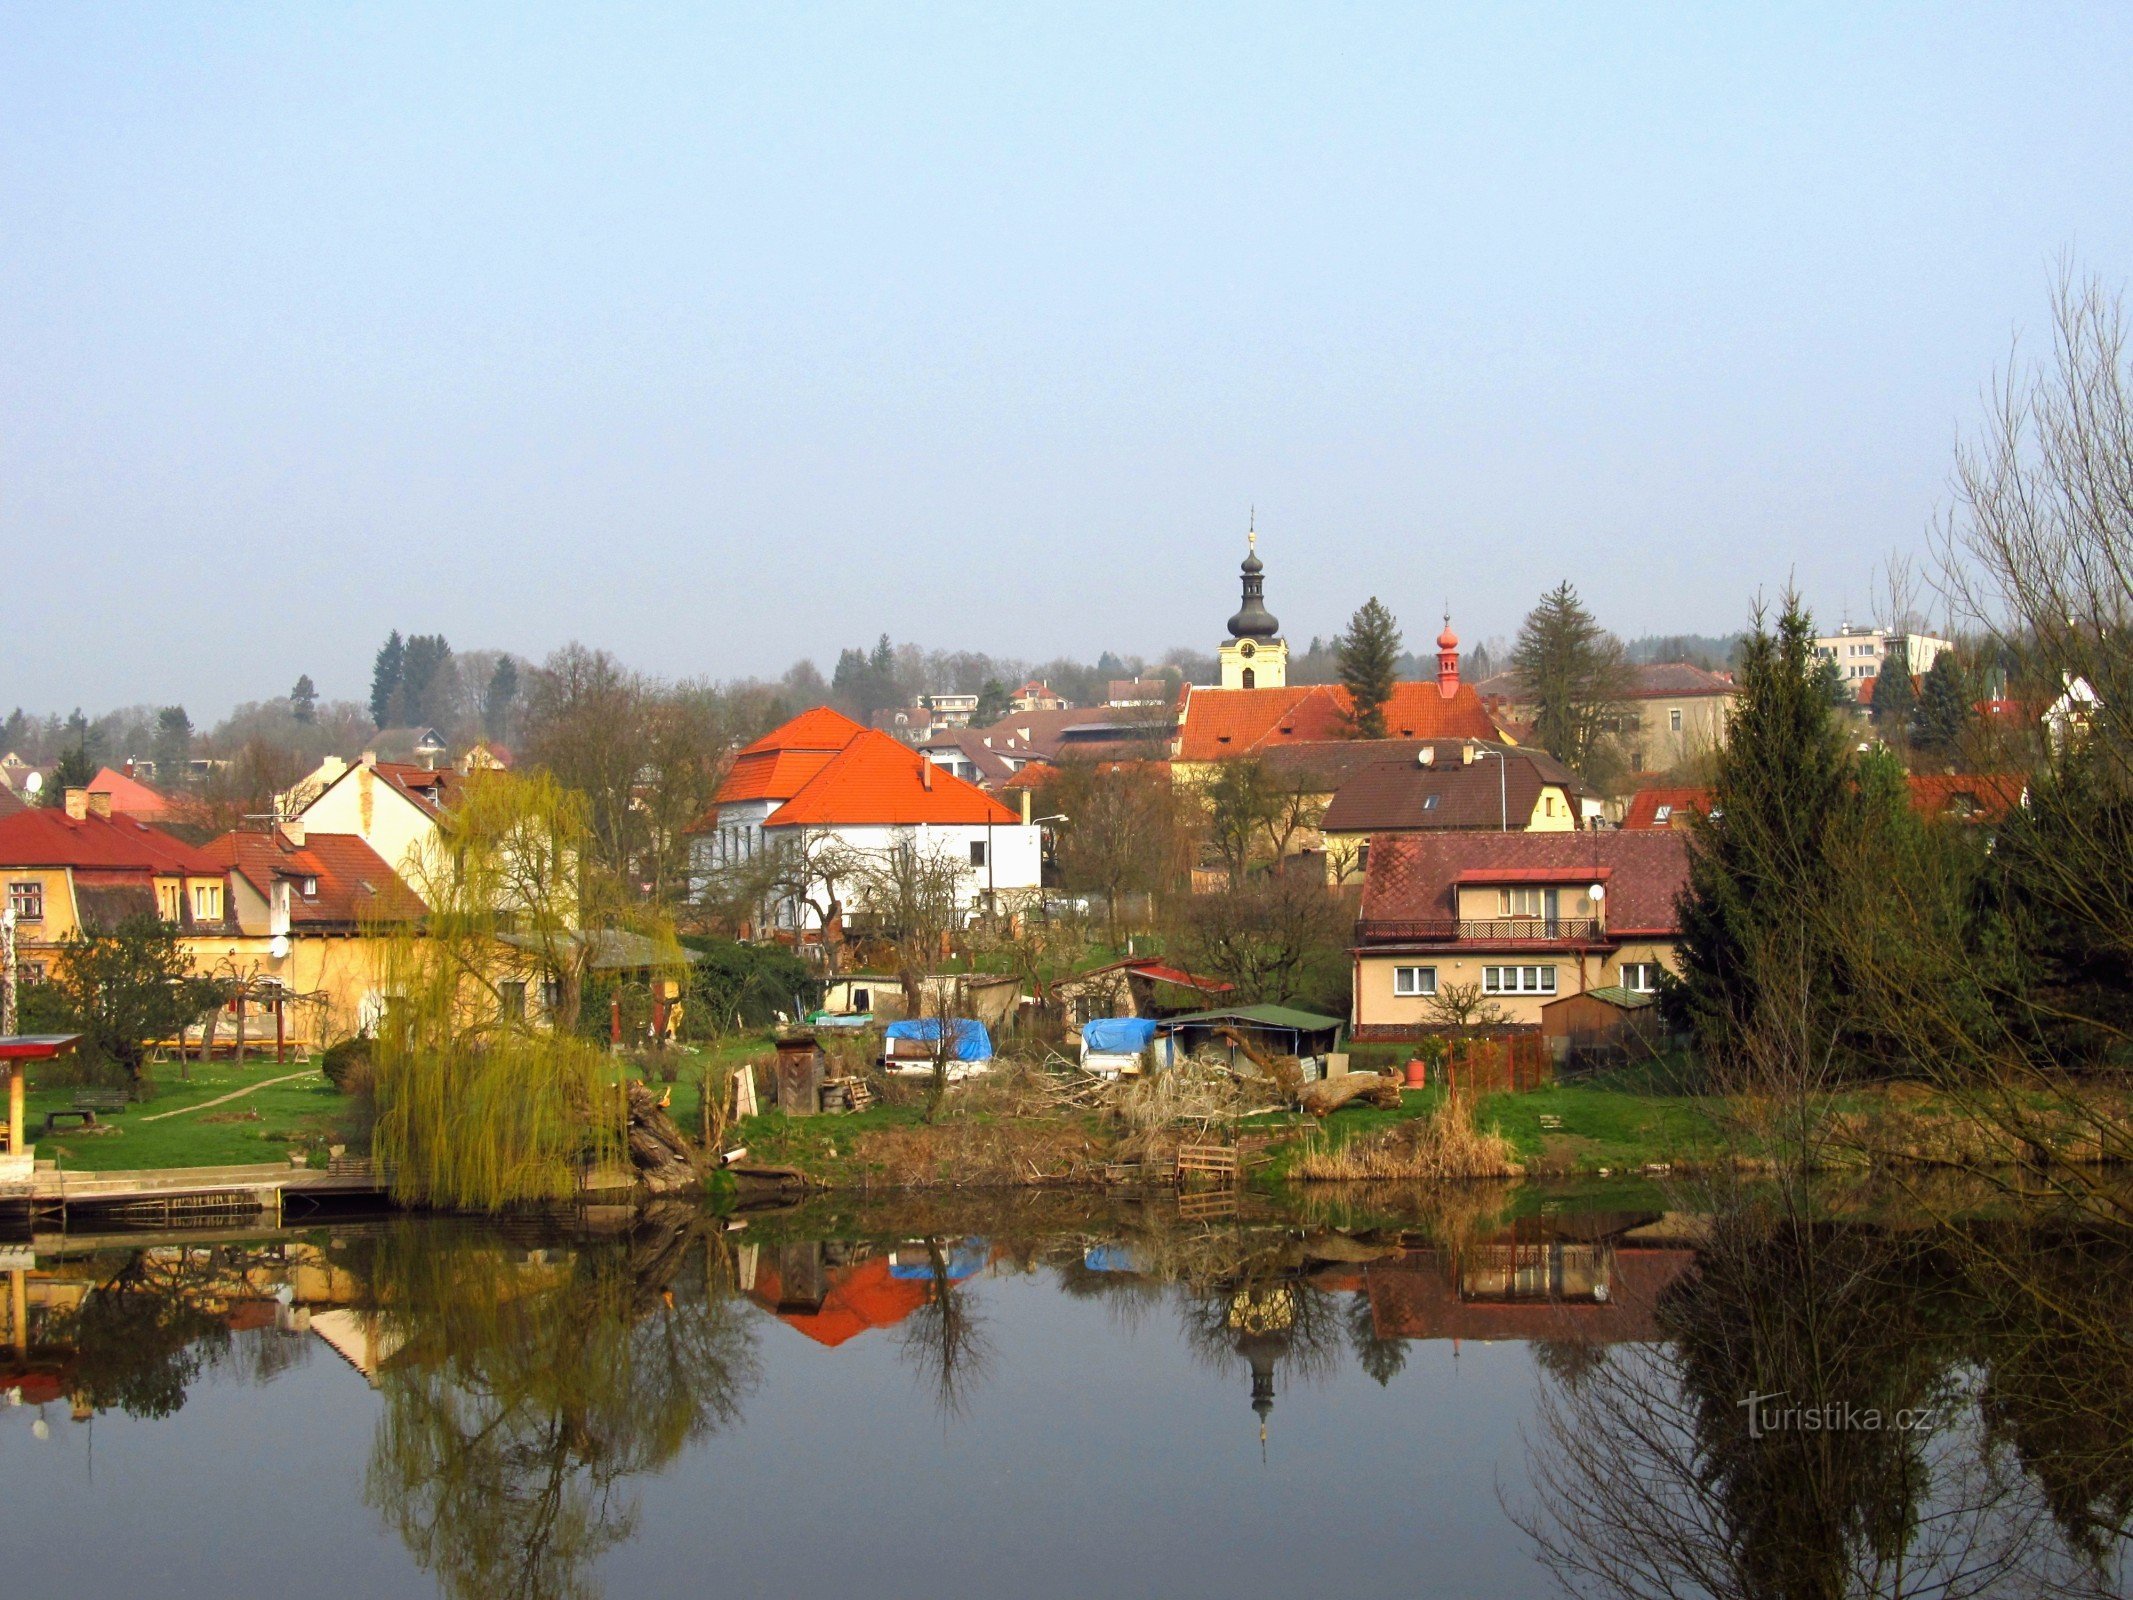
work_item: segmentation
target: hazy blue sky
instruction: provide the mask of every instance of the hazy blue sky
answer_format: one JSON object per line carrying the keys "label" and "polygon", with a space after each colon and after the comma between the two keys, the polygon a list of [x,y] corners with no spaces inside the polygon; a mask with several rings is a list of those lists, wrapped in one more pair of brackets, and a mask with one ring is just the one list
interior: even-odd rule
{"label": "hazy blue sky", "polygon": [[2133,273],[2133,7],[1915,6],[979,8],[48,5],[0,8],[0,515],[9,624],[0,634],[0,701],[41,708],[184,699],[200,720],[311,673],[327,696],[362,696],[375,644],[392,625],[537,655],[575,636],[664,674],[764,674],[875,635],[1034,656],[1212,643],[1232,608],[1247,505],[1257,504],[1271,605],[1300,643],[1377,592],[1424,642],[1445,599],[1469,639],[1509,630],[1540,589],[1568,575],[1620,632],[1726,629],[1792,571],[1823,613],[1863,604],[1880,553],[1915,544],[1944,493],[1952,441],[2017,330],[2037,333],[2059,253],[2117,281]]}

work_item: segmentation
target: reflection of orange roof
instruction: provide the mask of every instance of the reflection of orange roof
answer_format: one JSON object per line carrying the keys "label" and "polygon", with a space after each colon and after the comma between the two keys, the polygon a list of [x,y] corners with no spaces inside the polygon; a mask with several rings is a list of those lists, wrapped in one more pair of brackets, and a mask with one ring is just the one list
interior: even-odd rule
{"label": "reflection of orange roof", "polygon": [[[1335,684],[1261,689],[1189,688],[1181,705],[1177,759],[1189,762],[1218,761],[1300,741],[1322,741],[1343,738],[1350,701],[1346,690]],[[1467,738],[1495,741],[1502,735],[1470,685],[1460,684],[1448,699],[1434,682],[1398,682],[1383,711],[1388,737],[1408,739]]]}
{"label": "reflection of orange roof", "polygon": [[[892,1277],[888,1258],[884,1256],[850,1267],[831,1270],[831,1286],[817,1311],[778,1313],[779,1319],[825,1347],[833,1348],[867,1330],[895,1326],[926,1302],[931,1285],[925,1278],[899,1279]],[[781,1285],[775,1269],[766,1263],[759,1271],[750,1297],[774,1311],[781,1296]]]}
{"label": "reflection of orange roof", "polygon": [[875,730],[862,730],[789,800],[766,819],[765,826],[818,825],[1013,824],[1020,818],[997,800],[890,737]]}

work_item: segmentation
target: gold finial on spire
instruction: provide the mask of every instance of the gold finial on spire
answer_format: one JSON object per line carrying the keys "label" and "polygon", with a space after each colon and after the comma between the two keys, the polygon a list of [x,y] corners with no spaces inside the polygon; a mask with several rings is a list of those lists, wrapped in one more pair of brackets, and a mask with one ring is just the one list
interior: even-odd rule
{"label": "gold finial on spire", "polygon": [[1255,505],[1248,510],[1248,549],[1255,552],[1256,548],[1256,520]]}

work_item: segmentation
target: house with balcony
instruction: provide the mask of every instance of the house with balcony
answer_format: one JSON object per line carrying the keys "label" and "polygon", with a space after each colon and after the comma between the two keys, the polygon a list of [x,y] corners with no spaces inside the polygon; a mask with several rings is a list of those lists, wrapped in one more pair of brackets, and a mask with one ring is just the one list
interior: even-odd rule
{"label": "house with balcony", "polygon": [[1687,838],[1677,831],[1658,829],[1636,832],[1418,832],[1373,837],[1352,951],[1354,1039],[1394,1040],[1418,1037],[1447,1020],[1440,999],[1456,986],[1507,1025],[1538,1028],[1542,1006],[1561,997],[1607,986],[1654,994],[1663,971],[1678,970],[1679,919],[1675,901],[1687,883]]}

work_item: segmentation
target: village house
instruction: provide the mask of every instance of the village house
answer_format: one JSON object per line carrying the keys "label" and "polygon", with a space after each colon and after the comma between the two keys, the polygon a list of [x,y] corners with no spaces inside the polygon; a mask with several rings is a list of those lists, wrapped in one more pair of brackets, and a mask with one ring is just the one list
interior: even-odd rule
{"label": "village house", "polygon": [[[1033,897],[1040,885],[1040,831],[992,796],[929,758],[827,707],[816,707],[773,730],[739,752],[707,815],[690,826],[692,893],[703,894],[721,880],[755,883],[770,898],[769,919],[776,928],[793,933],[819,931],[821,906],[833,898],[849,914],[868,910],[867,877],[889,866],[894,851],[907,850],[955,864],[957,905],[964,913],[981,906],[1011,907]],[[835,862],[815,892],[815,862]]]}
{"label": "village house", "polygon": [[1009,699],[1010,710],[1017,712],[1054,711],[1068,709],[1071,703],[1047,684],[1037,680],[1029,680],[1015,690]]}
{"label": "village house", "polygon": [[230,890],[228,933],[211,940],[189,942],[197,966],[252,985],[273,984],[284,1001],[286,1038],[320,1047],[373,1023],[381,1005],[384,945],[391,925],[416,922],[428,908],[371,847],[355,835],[314,832],[300,819],[287,819],[270,828],[231,831],[207,843],[198,853],[226,872]]}
{"label": "village house", "polygon": [[1675,901],[1687,881],[1687,840],[1674,832],[1581,831],[1568,833],[1438,832],[1380,835],[1372,839],[1353,951],[1353,1036],[1359,1040],[1412,1038],[1447,1021],[1445,1001],[1465,996],[1476,999],[1504,1024],[1538,1027],[1542,1006],[1564,995],[1614,985],[1638,994],[1656,993],[1661,971],[1676,969],[1679,922]]}
{"label": "village house", "polygon": [[236,929],[229,910],[227,872],[207,854],[139,820],[114,813],[107,793],[69,788],[60,807],[28,807],[0,818],[0,873],[5,876],[6,906],[15,918],[19,971],[24,985],[43,981],[62,948],[73,938],[108,930],[132,915],[156,916],[191,940],[221,940]]}
{"label": "village house", "polygon": [[[1911,809],[1920,816],[1972,823],[1995,823],[2027,802],[2027,783],[2019,774],[1990,774],[1920,773],[1905,777]],[[1624,831],[1687,828],[1692,818],[1711,813],[1713,793],[1704,787],[1646,788],[1635,793],[1627,806],[1621,826]]]}
{"label": "village house", "polygon": [[[1611,726],[1633,773],[1673,772],[1714,751],[1723,742],[1739,689],[1730,676],[1684,662],[1642,663],[1631,668],[1630,686]],[[1476,686],[1482,699],[1498,719],[1523,738],[1529,738],[1535,710],[1514,671],[1497,673]]]}
{"label": "village house", "polygon": [[1592,825],[1600,802],[1568,768],[1541,750],[1467,740],[1391,741],[1349,746],[1369,754],[1354,764],[1324,808],[1319,827],[1331,883],[1361,876],[1367,868],[1370,839],[1378,835],[1435,831],[1568,832]]}
{"label": "village house", "polygon": [[318,769],[276,799],[278,815],[299,821],[309,833],[353,836],[363,842],[401,877],[414,882],[430,864],[430,848],[438,836],[441,818],[465,779],[455,770],[381,761],[368,751],[356,764],[329,755]]}
{"label": "village house", "polygon": [[1941,653],[1954,648],[1951,640],[1904,630],[1889,631],[1876,626],[1857,626],[1847,623],[1835,634],[1816,638],[1811,647],[1815,661],[1834,660],[1840,677],[1858,696],[1878,676],[1887,657],[1901,647],[1910,674],[1917,678],[1929,672]]}

